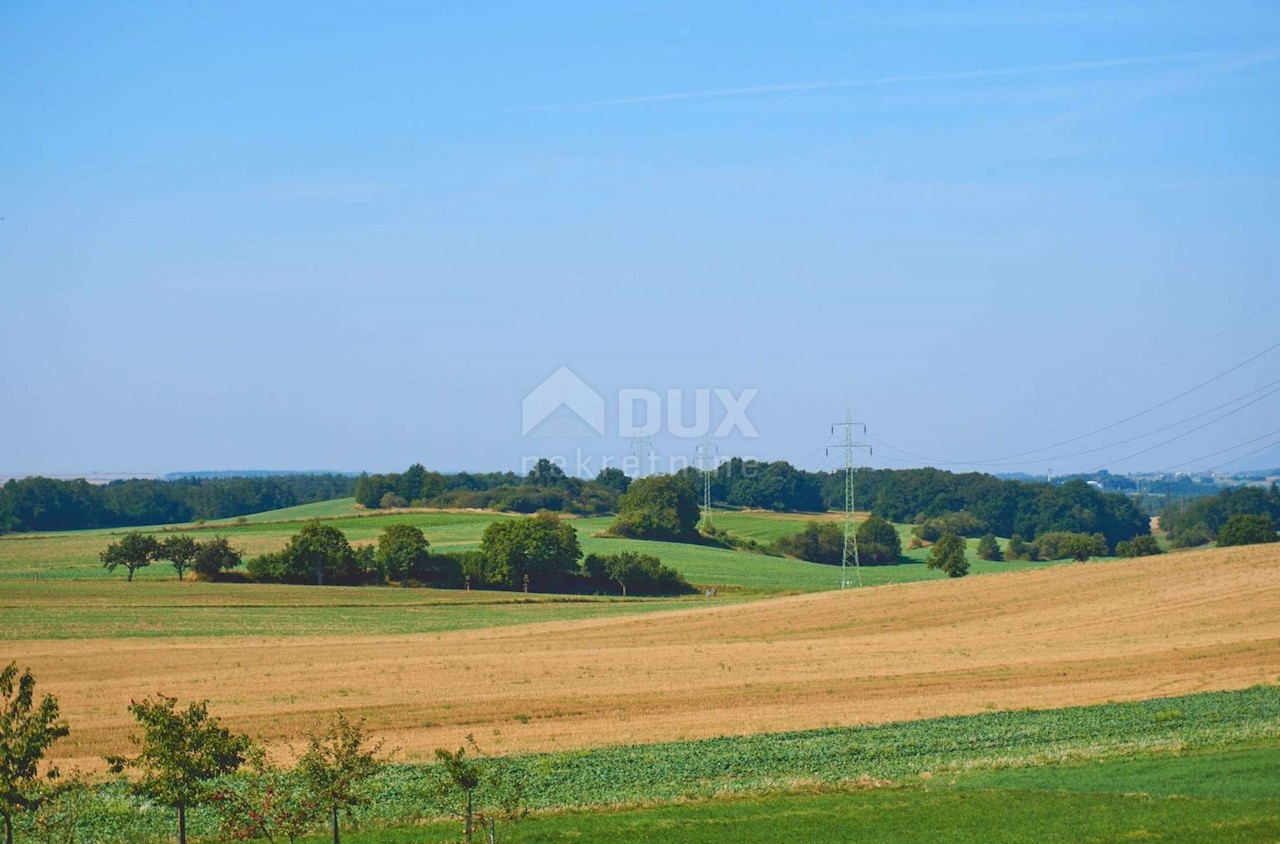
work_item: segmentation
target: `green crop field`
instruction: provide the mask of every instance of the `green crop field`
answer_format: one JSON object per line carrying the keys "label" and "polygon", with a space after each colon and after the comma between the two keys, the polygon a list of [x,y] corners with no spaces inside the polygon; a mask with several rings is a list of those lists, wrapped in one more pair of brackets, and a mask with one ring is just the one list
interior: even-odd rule
{"label": "green crop field", "polygon": [[[520,517],[490,513],[410,511],[366,514],[352,510],[350,498],[259,514],[241,522],[233,520],[197,526],[147,527],[143,531],[162,536],[186,534],[201,538],[222,534],[250,556],[280,549],[309,518],[322,517],[356,544],[372,543],[388,524],[411,524],[423,529],[433,547],[442,550],[471,550],[478,547],[484,528],[496,519]],[[615,553],[628,549],[653,554],[697,585],[757,594],[773,594],[838,588],[841,576],[836,568],[796,560],[709,546],[629,540],[596,536],[607,529],[611,518],[573,519],[586,553]],[[88,579],[123,579],[121,573],[111,574],[101,568],[97,553],[126,530],[117,529],[44,534],[17,534],[0,537],[0,580],[65,578]],[[727,512],[716,514],[717,525],[737,535],[764,541],[801,530],[809,517],[793,514]],[[899,565],[862,568],[863,583],[873,585],[942,578],[944,574],[924,568],[928,549],[907,552]],[[979,574],[1016,570],[1040,563],[988,563],[973,559],[970,573]],[[135,577],[141,581],[172,579],[172,570],[164,563],[140,570]]]}
{"label": "green crop field", "polygon": [[644,599],[451,590],[362,587],[314,587],[265,584],[204,583],[150,580],[128,583],[122,579],[6,581],[0,587],[0,640],[67,639],[197,636],[375,635],[427,633],[534,622],[572,620],[695,606],[704,600],[701,596]]}
{"label": "green crop field", "polygon": [[[526,788],[526,803],[536,814],[516,828],[515,841],[648,841],[921,840],[1079,841],[1139,837],[1197,841],[1274,841],[1280,829],[1280,687],[1258,688],[1147,701],[1053,710],[1004,712],[873,726],[511,757],[503,763]],[[369,804],[357,811],[361,830],[349,832],[343,840],[376,844],[455,840],[457,822],[428,821],[442,813],[435,789],[438,767],[400,765],[388,769],[375,783]],[[140,812],[115,784],[101,787],[84,813],[83,825],[98,832],[95,841],[148,842],[162,839],[173,819],[164,811]],[[192,827],[208,832],[212,821],[203,809],[192,813]]]}
{"label": "green crop field", "polygon": [[[5,619],[0,639],[247,635],[396,634],[439,631],[534,621],[567,620],[697,605],[702,596],[671,599],[556,598],[545,596],[436,590],[234,584],[178,583],[167,563],[141,569],[132,583],[101,568],[97,554],[124,529],[0,536],[0,609]],[[279,549],[310,518],[323,518],[357,544],[373,542],[388,524],[406,523],[421,527],[436,550],[455,551],[477,549],[484,528],[495,520],[520,517],[490,513],[424,511],[369,513],[355,510],[351,499],[341,499],[216,523],[143,529],[157,535],[226,536],[249,556]],[[713,546],[631,540],[602,536],[611,518],[573,519],[585,553],[607,554],[630,550],[655,555],[701,589],[716,588],[720,600],[835,589],[841,584],[839,568]],[[802,528],[811,515],[729,511],[715,514],[718,527],[762,543]],[[862,567],[861,582],[867,586],[945,578],[924,565],[927,549],[908,552],[898,565]],[[978,575],[1025,569],[1045,563],[988,563],[971,556],[971,573]]]}

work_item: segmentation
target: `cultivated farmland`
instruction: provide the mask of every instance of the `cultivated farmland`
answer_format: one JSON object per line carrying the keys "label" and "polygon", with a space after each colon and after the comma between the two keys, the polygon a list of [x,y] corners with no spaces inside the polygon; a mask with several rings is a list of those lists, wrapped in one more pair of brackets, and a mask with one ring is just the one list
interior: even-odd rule
{"label": "cultivated farmland", "polygon": [[318,636],[34,639],[8,642],[6,654],[35,669],[44,688],[57,694],[76,731],[52,751],[62,761],[92,763],[105,753],[122,751],[130,697],[156,689],[186,699],[206,698],[234,724],[280,747],[337,710],[363,716],[411,761],[472,732],[495,752],[551,750],[879,722],[963,713],[1138,699],[1275,682],[1280,648],[1280,553],[1263,546],[1186,553],[1107,564],[1062,565],[998,576],[796,596],[634,615],[411,634]]}

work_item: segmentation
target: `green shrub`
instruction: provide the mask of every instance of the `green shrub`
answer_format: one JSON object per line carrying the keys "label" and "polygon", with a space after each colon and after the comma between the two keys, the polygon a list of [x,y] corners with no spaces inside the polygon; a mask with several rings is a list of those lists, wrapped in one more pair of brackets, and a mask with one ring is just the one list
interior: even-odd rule
{"label": "green shrub", "polygon": [[1270,516],[1261,514],[1241,514],[1231,516],[1220,530],[1217,539],[1217,545],[1221,547],[1278,542],[1278,538]]}
{"label": "green shrub", "polygon": [[1116,555],[1123,558],[1131,558],[1161,554],[1163,551],[1154,536],[1146,535],[1118,543],[1116,547]]}

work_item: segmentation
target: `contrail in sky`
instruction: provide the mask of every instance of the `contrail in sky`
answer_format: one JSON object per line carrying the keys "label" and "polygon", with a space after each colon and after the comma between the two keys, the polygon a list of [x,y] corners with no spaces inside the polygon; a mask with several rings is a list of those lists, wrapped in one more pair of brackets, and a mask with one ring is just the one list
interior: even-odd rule
{"label": "contrail in sky", "polygon": [[1171,63],[1223,56],[1217,51],[1201,51],[1149,56],[1003,68],[995,68],[928,74],[875,77],[855,80],[811,81],[675,92],[570,103],[517,107],[513,111],[548,111],[597,108],[614,106],[766,94],[869,87],[932,82],[960,81],[1064,72],[1087,71],[1123,67]]}

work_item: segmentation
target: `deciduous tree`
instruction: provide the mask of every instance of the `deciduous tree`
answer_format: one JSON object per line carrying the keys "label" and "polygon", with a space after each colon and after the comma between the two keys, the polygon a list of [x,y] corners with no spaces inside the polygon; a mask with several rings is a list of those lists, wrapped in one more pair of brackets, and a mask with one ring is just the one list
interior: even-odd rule
{"label": "deciduous tree", "polygon": [[177,699],[158,694],[154,697],[131,703],[129,710],[143,730],[142,737],[130,737],[139,750],[135,758],[112,757],[107,760],[117,772],[129,766],[139,771],[141,777],[131,786],[135,793],[172,807],[177,811],[179,844],[186,844],[186,809],[205,800],[211,781],[236,770],[245,762],[252,746],[247,736],[233,734],[208,713],[208,701],[191,703],[185,710],[177,709]]}
{"label": "deciduous tree", "polygon": [[859,562],[863,564],[879,565],[895,563],[901,555],[901,540],[896,528],[885,519],[872,515],[865,521],[858,525],[856,532]]}
{"label": "deciduous tree", "polygon": [[180,581],[182,580],[186,570],[192,566],[199,552],[199,544],[189,536],[181,534],[168,537],[161,542],[156,558],[160,560],[166,560],[171,563]]}
{"label": "deciduous tree", "polygon": [[[441,748],[435,753],[442,775],[435,784],[436,797],[445,811],[462,819],[464,824],[464,842],[472,844],[476,825],[480,827],[490,844],[497,844],[500,822],[516,823],[528,814],[524,801],[524,786],[508,769],[501,759],[484,758],[472,736],[467,735],[467,745],[453,753]],[[466,747],[471,749],[470,759]]]}
{"label": "deciduous tree", "polygon": [[127,580],[131,582],[136,570],[150,565],[154,560],[158,559],[161,552],[161,545],[154,537],[137,531],[129,531],[118,542],[110,543],[106,549],[99,554],[104,568],[112,572],[119,566],[127,569]]}
{"label": "deciduous tree", "polygon": [[226,536],[218,536],[200,543],[192,567],[198,577],[207,580],[214,580],[223,572],[240,566],[242,562],[241,552],[233,548]]}
{"label": "deciduous tree", "polygon": [[512,587],[521,587],[526,576],[534,587],[559,575],[574,573],[582,554],[577,534],[572,525],[550,512],[541,512],[531,517],[500,519],[487,526],[482,536],[480,550],[486,559],[491,577]]}
{"label": "deciduous tree", "polygon": [[423,532],[415,526],[404,524],[392,524],[384,529],[378,541],[376,554],[377,562],[390,580],[399,581],[402,586],[407,586],[409,578],[414,571],[425,565],[428,554],[429,543]]}
{"label": "deciduous tree", "polygon": [[965,543],[963,539],[955,534],[948,533],[939,538],[932,548],[929,559],[927,564],[928,568],[944,570],[949,577],[956,578],[966,576],[969,570],[969,564],[965,554]]}
{"label": "deciduous tree", "polygon": [[1238,514],[1230,517],[1219,531],[1216,543],[1221,547],[1278,542],[1278,538],[1270,516],[1265,514]]}
{"label": "deciduous tree", "polygon": [[212,789],[207,801],[216,814],[224,836],[236,840],[264,840],[270,844],[278,842],[294,842],[313,828],[322,810],[298,771],[284,769],[271,763],[260,748],[252,748],[247,772],[243,771],[233,778],[222,778]]}
{"label": "deciduous tree", "polygon": [[697,528],[701,515],[697,492],[687,476],[656,475],[638,479],[631,483],[626,493],[620,497],[618,514],[611,527],[611,531],[619,536],[670,541],[696,540],[698,536]]}
{"label": "deciduous tree", "polygon": [[[0,817],[3,821],[5,844],[12,844],[13,815],[31,806],[32,792],[38,783],[40,763],[50,745],[69,734],[68,726],[59,717],[59,708],[55,697],[47,693],[37,704],[34,678],[29,669],[19,673],[16,663],[10,663],[0,673]],[[56,770],[46,771],[46,778],[56,777]]]}
{"label": "deciduous tree", "polygon": [[369,780],[385,766],[377,758],[382,743],[371,744],[362,721],[352,723],[339,713],[335,722],[323,732],[309,736],[307,751],[298,759],[297,770],[310,791],[329,815],[333,844],[340,844],[340,812],[347,811],[369,798],[365,790]]}

